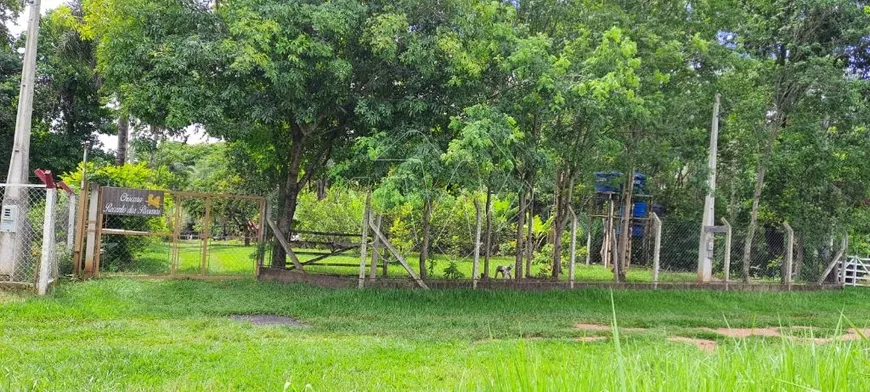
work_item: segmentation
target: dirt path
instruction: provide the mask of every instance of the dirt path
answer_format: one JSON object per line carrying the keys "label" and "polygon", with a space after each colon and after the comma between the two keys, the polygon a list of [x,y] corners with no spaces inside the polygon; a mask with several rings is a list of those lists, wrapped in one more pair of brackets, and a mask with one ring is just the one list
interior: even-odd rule
{"label": "dirt path", "polygon": [[[780,328],[774,327],[752,328],[697,328],[696,331],[711,333],[724,337],[738,339],[745,339],[751,337],[784,338],[801,343],[826,344],[836,341],[852,341],[864,339],[870,339],[870,328],[862,329],[850,328],[840,335],[824,338],[813,336],[814,327],[798,326]],[[672,336],[666,339],[671,342],[692,344],[702,351],[709,353],[714,352],[718,344],[716,340],[679,336]],[[574,326],[577,330],[585,332],[612,332],[612,327],[607,325],[588,323],[579,323]],[[576,338],[577,341],[590,342],[607,340],[607,336],[583,336]],[[619,332],[644,332],[646,328],[626,328],[619,327]]]}

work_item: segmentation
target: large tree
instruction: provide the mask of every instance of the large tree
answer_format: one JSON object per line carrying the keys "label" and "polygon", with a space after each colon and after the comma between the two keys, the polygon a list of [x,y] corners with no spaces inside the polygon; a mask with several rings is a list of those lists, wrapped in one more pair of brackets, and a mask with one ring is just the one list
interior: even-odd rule
{"label": "large tree", "polygon": [[[867,55],[849,48],[863,47],[870,30],[870,19],[860,3],[852,0],[756,0],[741,3],[740,7],[746,17],[736,30],[739,37],[740,49],[747,55],[763,61],[765,76],[769,81],[766,117],[763,124],[765,139],[761,145],[756,171],[756,176],[746,240],[744,244],[742,277],[745,282],[749,281],[752,245],[757,225],[759,209],[767,171],[776,144],[782,131],[792,128],[794,111],[817,90],[825,90],[825,84],[838,78],[846,78],[855,61]],[[837,75],[833,80],[829,75]]]}

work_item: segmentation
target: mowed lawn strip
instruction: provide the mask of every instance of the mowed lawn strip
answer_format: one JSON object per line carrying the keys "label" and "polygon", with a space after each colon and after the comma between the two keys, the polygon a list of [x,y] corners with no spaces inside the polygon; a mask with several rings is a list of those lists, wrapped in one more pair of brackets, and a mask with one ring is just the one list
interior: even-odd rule
{"label": "mowed lawn strip", "polygon": [[[308,383],[316,390],[444,390],[467,389],[504,390],[528,389],[559,390],[571,384],[586,385],[593,389],[619,389],[618,359],[631,366],[633,386],[654,388],[659,374],[694,375],[737,388],[767,390],[785,385],[769,377],[756,379],[726,375],[724,360],[742,364],[744,376],[781,368],[786,381],[823,390],[866,388],[862,377],[847,377],[844,372],[868,372],[866,340],[818,346],[774,338],[731,339],[703,332],[699,327],[812,326],[822,335],[834,334],[842,314],[859,328],[870,324],[870,292],[858,290],[803,293],[732,293],[701,291],[615,291],[613,297],[619,327],[646,327],[647,331],[622,333],[620,356],[611,340],[584,343],[577,339],[591,334],[573,327],[580,322],[610,325],[612,317],[611,294],[608,290],[529,292],[494,291],[340,290],[259,282],[251,280],[218,282],[107,279],[64,284],[49,298],[33,298],[11,292],[0,297],[0,389],[78,390],[83,389],[281,389],[303,389]],[[310,328],[279,326],[260,327],[228,318],[237,314],[272,314],[288,316],[309,324]],[[672,335],[716,338],[720,343],[715,354],[707,354],[691,345],[666,341]],[[840,369],[821,379],[805,367]],[[671,385],[691,385],[691,379],[674,379]]]}

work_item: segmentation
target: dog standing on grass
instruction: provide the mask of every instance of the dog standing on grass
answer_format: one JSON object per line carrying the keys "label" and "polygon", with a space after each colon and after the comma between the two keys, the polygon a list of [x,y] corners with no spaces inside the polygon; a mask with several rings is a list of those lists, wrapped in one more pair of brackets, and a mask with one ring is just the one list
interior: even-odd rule
{"label": "dog standing on grass", "polygon": [[503,279],[513,279],[512,276],[512,270],[513,266],[511,265],[507,265],[509,266],[497,266],[496,269],[495,273],[495,277],[498,278],[498,275],[501,274]]}

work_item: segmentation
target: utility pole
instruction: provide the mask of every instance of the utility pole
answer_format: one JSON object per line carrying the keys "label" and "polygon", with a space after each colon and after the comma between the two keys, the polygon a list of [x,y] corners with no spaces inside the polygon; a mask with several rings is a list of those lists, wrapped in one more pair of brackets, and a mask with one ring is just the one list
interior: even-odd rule
{"label": "utility pole", "polygon": [[[40,19],[40,0],[27,0],[31,7],[29,16],[17,113],[15,132],[12,151],[6,180],[6,184],[27,184],[29,171],[29,154],[36,65],[36,57]],[[6,232],[0,233],[0,275],[11,275],[15,273],[15,256],[17,248],[21,245],[25,235],[22,231],[23,226],[19,223],[27,217],[27,212],[28,195],[22,187],[11,186],[6,188],[3,201],[3,206],[17,205],[19,209],[18,217],[19,225],[17,232]]]}
{"label": "utility pole", "polygon": [[702,222],[700,230],[698,270],[698,281],[706,283],[712,281],[712,269],[714,246],[714,233],[709,228],[715,225],[715,204],[716,176],[718,145],[719,112],[720,104],[720,95],[716,93],[713,111],[713,115],[710,138],[710,142],[708,164],[709,177],[707,182],[708,187],[705,199]]}

